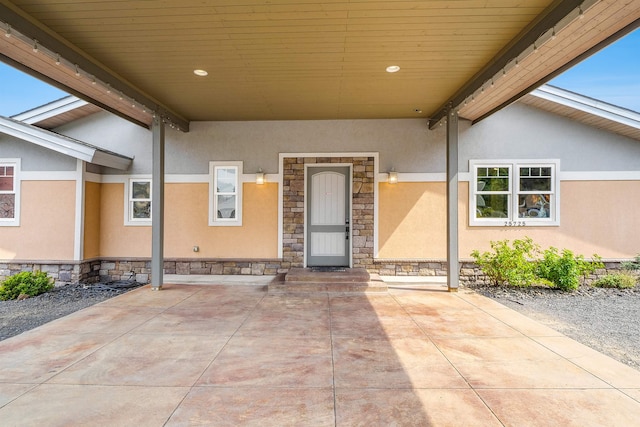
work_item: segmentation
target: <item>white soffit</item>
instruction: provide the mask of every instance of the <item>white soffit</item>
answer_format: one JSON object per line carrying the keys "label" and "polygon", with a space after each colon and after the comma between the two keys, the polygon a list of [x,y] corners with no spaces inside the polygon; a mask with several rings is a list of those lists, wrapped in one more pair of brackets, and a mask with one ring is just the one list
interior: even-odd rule
{"label": "white soffit", "polygon": [[69,96],[63,98],[16,115],[10,117],[13,119],[28,124],[35,124],[59,115],[79,108],[88,104],[89,103],[74,96]]}
{"label": "white soffit", "polygon": [[99,148],[72,138],[39,128],[35,126],[12,119],[0,116],[0,132],[60,153],[91,163],[121,170],[127,170],[132,162],[131,158]]}
{"label": "white soffit", "polygon": [[544,85],[530,93],[533,96],[550,101],[607,119],[636,129],[640,129],[640,113],[639,113],[591,98],[550,85]]}

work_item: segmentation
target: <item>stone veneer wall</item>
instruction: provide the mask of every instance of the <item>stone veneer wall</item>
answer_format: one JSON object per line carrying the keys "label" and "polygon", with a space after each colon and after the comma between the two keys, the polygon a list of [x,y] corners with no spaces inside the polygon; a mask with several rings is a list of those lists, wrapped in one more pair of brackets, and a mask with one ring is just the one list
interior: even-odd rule
{"label": "stone veneer wall", "polygon": [[9,262],[5,263],[0,263],[0,283],[8,277],[21,272],[30,271],[30,272],[41,271],[46,272],[48,276],[54,279],[56,285],[62,285],[68,283],[74,283],[83,279],[83,265],[79,263],[66,263],[44,262]]}
{"label": "stone veneer wall", "polygon": [[[150,283],[150,260],[138,259],[119,260],[111,259],[105,260],[95,259],[76,263],[0,262],[0,282],[12,275],[24,271],[44,271],[55,280],[57,286],[78,282],[89,283],[122,280],[134,280],[140,283]],[[277,259],[261,260],[165,260],[164,267],[165,274],[193,275],[274,275],[286,271],[282,266],[283,262]],[[446,262],[434,260],[374,260],[368,271],[383,276],[447,276]],[[488,283],[487,278],[473,262],[461,262],[460,284],[477,283]],[[621,261],[607,261],[604,268],[587,277],[588,283],[607,274],[621,271]]]}
{"label": "stone veneer wall", "polygon": [[281,271],[304,266],[304,246],[305,242],[304,229],[304,191],[304,177],[305,165],[314,164],[346,163],[353,165],[352,197],[351,228],[352,232],[352,264],[354,268],[365,268],[370,269],[373,265],[374,235],[374,184],[375,180],[374,157],[294,157],[283,159],[283,259],[281,265]]}

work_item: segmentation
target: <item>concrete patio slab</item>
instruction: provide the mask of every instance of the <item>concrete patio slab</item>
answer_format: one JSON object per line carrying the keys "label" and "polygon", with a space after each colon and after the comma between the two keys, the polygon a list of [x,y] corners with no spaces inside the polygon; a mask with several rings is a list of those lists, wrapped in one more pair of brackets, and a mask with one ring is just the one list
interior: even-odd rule
{"label": "concrete patio slab", "polygon": [[356,294],[268,294],[265,283],[247,282],[244,287],[237,279],[221,284],[169,284],[157,293],[145,287],[114,298],[0,343],[0,418],[2,426],[49,425],[181,426],[186,425],[255,426],[524,425],[633,425],[640,417],[640,372],[619,363],[485,297],[466,292],[446,293],[441,283],[390,284],[388,293]]}

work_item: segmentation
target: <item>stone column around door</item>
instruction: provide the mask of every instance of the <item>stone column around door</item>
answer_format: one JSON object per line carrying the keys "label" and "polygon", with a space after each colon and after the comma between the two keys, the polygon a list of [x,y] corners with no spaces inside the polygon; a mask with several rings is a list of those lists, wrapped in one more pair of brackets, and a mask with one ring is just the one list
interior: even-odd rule
{"label": "stone column around door", "polygon": [[351,225],[352,234],[352,264],[354,268],[373,268],[374,236],[374,185],[375,181],[374,170],[374,157],[284,157],[283,162],[283,256],[282,269],[304,267],[304,211],[304,170],[305,164],[323,164],[340,163],[353,165],[352,198]]}

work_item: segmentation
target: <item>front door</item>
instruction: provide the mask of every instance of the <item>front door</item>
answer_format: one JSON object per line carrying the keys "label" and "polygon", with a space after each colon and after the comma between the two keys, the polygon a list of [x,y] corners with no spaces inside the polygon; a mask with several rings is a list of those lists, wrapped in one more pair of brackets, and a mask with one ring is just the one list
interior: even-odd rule
{"label": "front door", "polygon": [[350,170],[349,166],[323,167],[308,167],[307,188],[307,202],[306,211],[307,233],[306,240],[307,266],[329,266],[350,267],[350,233],[349,229],[350,219]]}

